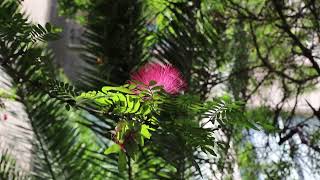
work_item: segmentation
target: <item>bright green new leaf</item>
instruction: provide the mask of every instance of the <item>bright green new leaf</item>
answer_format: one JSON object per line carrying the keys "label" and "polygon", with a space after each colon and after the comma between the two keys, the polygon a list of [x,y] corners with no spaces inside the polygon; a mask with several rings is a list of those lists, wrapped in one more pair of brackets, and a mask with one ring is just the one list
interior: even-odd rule
{"label": "bright green new leaf", "polygon": [[130,95],[126,95],[127,107],[127,111],[126,109],[125,113],[130,113],[134,105],[134,102]]}
{"label": "bright green new leaf", "polygon": [[113,153],[117,153],[121,151],[121,147],[117,144],[114,144],[112,145],[107,149],[104,151],[104,154],[108,155],[109,154]]}
{"label": "bright green new leaf", "polygon": [[139,110],[140,106],[140,101],[138,101],[140,100],[136,101],[133,108],[131,112],[134,113],[135,113]]}
{"label": "bright green new leaf", "polygon": [[150,139],[151,135],[151,134],[148,129],[149,129],[149,126],[144,124],[141,126],[141,135],[148,139]]}

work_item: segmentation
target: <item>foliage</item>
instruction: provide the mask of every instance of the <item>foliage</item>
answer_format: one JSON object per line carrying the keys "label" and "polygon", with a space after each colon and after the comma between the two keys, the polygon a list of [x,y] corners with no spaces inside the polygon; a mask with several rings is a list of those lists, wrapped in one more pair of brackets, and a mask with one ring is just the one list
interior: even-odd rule
{"label": "foliage", "polygon": [[[47,38],[52,39],[58,36],[55,29],[48,25],[45,28],[39,25],[32,25],[19,13],[18,4],[13,1],[1,1],[0,12],[10,16],[1,15],[1,21],[3,25],[0,29],[2,47],[0,47],[1,57],[0,55],[1,64],[5,71],[12,79],[11,83],[16,92],[15,96],[17,100],[24,104],[31,125],[31,129],[17,126],[17,134],[31,134],[29,141],[33,147],[32,154],[33,152],[32,172],[30,172],[30,176],[35,179],[80,179],[93,177],[92,174],[96,177],[105,177],[100,172],[100,166],[94,170],[93,165],[98,162],[91,162],[87,160],[90,155],[86,149],[86,142],[82,136],[88,136],[88,133],[79,135],[81,131],[74,121],[71,121],[70,115],[59,101],[49,97],[50,89],[54,89],[57,85],[53,86],[52,83],[62,85],[54,79],[58,77],[55,67],[51,62],[52,57],[47,51],[40,46],[42,41],[46,42]],[[13,17],[15,21],[15,26],[10,25],[13,21],[8,17]],[[25,151],[29,150],[22,147],[21,151]],[[6,173],[6,168],[1,172]]]}
{"label": "foliage", "polygon": [[0,160],[0,178],[3,179],[21,180],[26,180],[28,179],[27,175],[22,172],[24,171],[22,171],[17,167],[15,162],[13,158],[4,150],[1,151],[4,153],[1,153]]}
{"label": "foliage", "polygon": [[[298,157],[306,152],[300,152],[301,146],[306,147],[308,156],[312,159],[310,167],[312,172],[316,172],[319,166],[318,123],[313,119],[320,118],[318,108],[308,102],[306,105],[312,113],[312,117],[299,116],[298,108],[304,101],[304,93],[315,89],[319,79],[319,57],[317,53],[319,34],[319,2],[312,0],[291,1],[239,0],[218,1],[178,0],[117,0],[78,1],[59,0],[60,14],[79,20],[86,29],[81,39],[82,45],[79,49],[82,55],[80,68],[75,70],[80,74],[74,82],[66,82],[57,71],[55,66],[51,63],[51,54],[44,47],[47,41],[57,39],[59,30],[48,24],[44,27],[30,24],[18,11],[18,4],[12,1],[2,0],[0,4],[0,64],[12,78],[12,83],[16,93],[12,98],[20,101],[25,105],[32,127],[32,132],[37,133],[35,147],[37,172],[43,172],[38,178],[64,179],[90,177],[97,179],[195,179],[209,171],[214,175],[221,174],[220,179],[231,176],[237,161],[243,177],[260,176],[272,179],[283,177],[291,177],[293,170],[307,168],[299,163]],[[155,60],[179,67],[189,86],[185,93],[174,96],[164,93],[159,87],[146,91],[136,94],[131,83],[127,84],[131,73],[144,63]],[[278,90],[279,100],[269,103],[271,98],[267,97],[253,107],[251,103],[267,89],[275,86]],[[262,128],[265,139],[263,147],[256,147],[252,135]],[[267,161],[271,153],[281,151],[280,158],[274,162]],[[232,97],[212,95],[221,90],[230,92]],[[126,171],[118,172],[117,165]],[[232,99],[245,103],[234,103]],[[204,168],[212,165],[218,168]],[[292,101],[294,106],[286,106]],[[223,140],[218,139],[220,132]],[[275,143],[277,148],[273,149]]]}
{"label": "foliage", "polygon": [[[146,139],[151,139],[153,133],[158,135],[165,134],[173,140],[177,137],[180,145],[185,147],[183,151],[191,153],[191,162],[194,164],[201,175],[201,172],[194,158],[192,152],[199,147],[203,152],[211,153],[214,157],[216,155],[213,149],[215,145],[214,129],[210,128],[202,128],[195,120],[199,118],[209,118],[209,121],[214,125],[216,120],[221,126],[230,125],[236,125],[240,127],[255,127],[249,122],[236,122],[237,119],[230,121],[229,115],[239,109],[238,105],[234,104],[226,97],[224,101],[220,100],[206,102],[205,104],[201,104],[199,97],[185,95],[176,97],[170,97],[163,92],[161,87],[157,86],[150,86],[153,88],[144,89],[140,89],[138,94],[134,93],[138,86],[132,84],[128,84],[123,86],[118,87],[104,86],[101,91],[90,91],[82,94],[76,98],[76,107],[88,106],[96,112],[117,117],[117,124],[113,137],[114,144],[105,150],[105,154],[119,153],[119,157],[118,161],[119,169],[124,170],[126,162],[126,155],[130,158],[137,159],[139,146],[143,147]],[[166,146],[166,142],[160,142],[155,136],[155,140],[159,147]],[[233,117],[240,119],[241,113],[237,112]],[[193,100],[198,99],[198,101],[191,101],[191,97]]]}
{"label": "foliage", "polygon": [[[52,62],[52,54],[43,47],[48,40],[57,40],[59,30],[48,24],[44,27],[28,23],[26,18],[19,12],[18,3],[11,1],[2,1],[1,6],[1,23],[0,34],[2,45],[0,49],[1,55],[1,64],[5,71],[11,78],[12,87],[16,90],[14,99],[19,101],[24,105],[32,129],[24,129],[32,134],[33,157],[32,168],[30,175],[32,179],[77,179],[134,178],[142,179],[150,177],[175,178],[184,179],[186,171],[190,171],[190,165],[196,168],[196,175],[201,175],[200,168],[193,153],[199,150],[215,155],[214,150],[215,142],[213,129],[200,127],[200,120],[206,112],[212,123],[217,120],[221,123],[228,124],[229,120],[227,116],[236,106],[231,104],[229,108],[222,100],[209,101],[203,104],[199,97],[189,95],[171,96],[163,92],[161,87],[157,86],[144,90],[140,89],[138,94],[134,93],[135,86],[131,84],[120,86],[105,86],[99,91],[92,91],[79,93],[79,90],[66,82],[62,82],[63,79]],[[174,152],[176,158],[168,158],[172,154],[164,153],[173,150],[169,141],[170,138],[181,150]],[[142,167],[134,166],[148,160]],[[114,168],[117,163],[120,173]],[[125,66],[114,64],[120,69]],[[121,52],[116,56],[123,58]],[[118,157],[111,154],[118,152]],[[127,173],[123,173],[123,169],[127,169]],[[107,134],[112,130],[116,131],[113,133]],[[132,66],[137,64],[131,62]],[[8,174],[5,168],[4,173]],[[90,78],[86,82],[90,83]],[[197,99],[197,103],[192,101]],[[181,106],[181,110],[176,108]],[[88,89],[92,86],[83,89]]]}

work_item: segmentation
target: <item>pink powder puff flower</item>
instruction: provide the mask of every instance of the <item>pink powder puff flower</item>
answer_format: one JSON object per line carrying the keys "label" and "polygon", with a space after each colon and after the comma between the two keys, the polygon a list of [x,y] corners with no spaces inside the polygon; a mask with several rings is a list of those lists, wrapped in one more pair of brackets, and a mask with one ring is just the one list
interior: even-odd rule
{"label": "pink powder puff flower", "polygon": [[131,78],[132,80],[140,82],[148,86],[151,81],[155,81],[157,86],[163,86],[163,88],[167,93],[172,94],[176,94],[180,92],[186,88],[186,83],[183,79],[181,74],[179,70],[172,65],[168,64],[162,65],[164,64],[157,63],[151,62],[153,63],[148,63],[143,66],[137,71],[131,74]]}

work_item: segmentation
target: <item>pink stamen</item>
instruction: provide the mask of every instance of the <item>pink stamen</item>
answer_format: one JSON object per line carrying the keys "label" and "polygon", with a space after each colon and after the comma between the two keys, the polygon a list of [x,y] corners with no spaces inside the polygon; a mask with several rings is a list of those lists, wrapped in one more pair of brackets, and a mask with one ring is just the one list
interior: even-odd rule
{"label": "pink stamen", "polygon": [[176,94],[180,92],[186,88],[186,83],[183,79],[181,74],[179,70],[172,65],[169,64],[163,65],[159,63],[147,63],[138,70],[138,71],[131,74],[131,79],[137,81],[138,81],[148,86],[151,81],[155,81],[157,86],[163,86],[163,88],[167,93],[172,94]]}

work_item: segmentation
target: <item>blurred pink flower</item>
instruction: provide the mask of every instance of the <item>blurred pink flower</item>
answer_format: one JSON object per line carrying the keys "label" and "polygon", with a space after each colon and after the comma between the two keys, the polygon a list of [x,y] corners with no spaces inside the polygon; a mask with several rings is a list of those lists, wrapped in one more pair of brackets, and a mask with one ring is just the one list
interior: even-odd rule
{"label": "blurred pink flower", "polygon": [[146,85],[149,85],[150,81],[155,81],[157,86],[163,86],[163,88],[167,93],[172,94],[176,94],[185,89],[186,87],[186,83],[183,79],[181,74],[179,70],[172,65],[169,64],[163,65],[159,63],[148,63],[143,66],[137,71],[131,74],[131,79],[137,81],[138,81]]}

